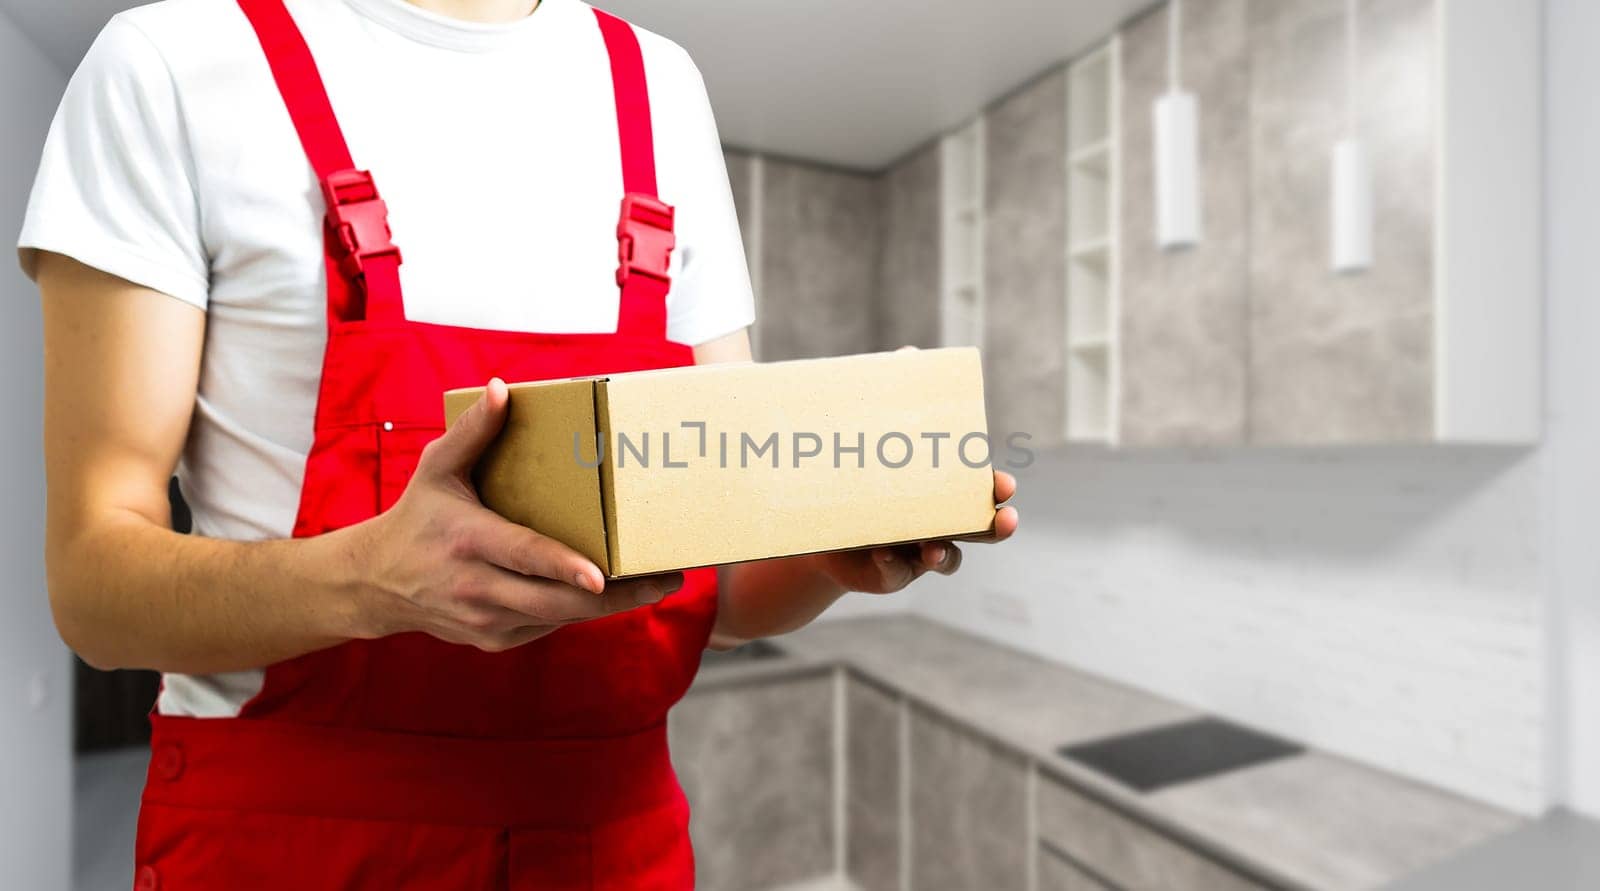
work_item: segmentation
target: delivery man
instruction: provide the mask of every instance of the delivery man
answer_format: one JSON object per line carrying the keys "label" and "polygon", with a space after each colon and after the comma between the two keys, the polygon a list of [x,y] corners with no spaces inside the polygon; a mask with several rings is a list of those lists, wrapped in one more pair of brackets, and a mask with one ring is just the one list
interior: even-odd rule
{"label": "delivery man", "polygon": [[[810,621],[845,591],[895,592],[926,571],[954,572],[961,554],[950,542],[767,562],[617,583],[572,549],[497,517],[477,503],[468,473],[506,416],[505,379],[533,379],[748,359],[752,298],[717,134],[699,73],[677,45],[571,0],[168,0],[117,15],[72,78],[49,138],[19,247],[44,296],[49,588],[61,636],[92,665],[165,671],[135,852],[137,889],[691,888],[686,805],[668,759],[663,717],[691,681],[703,649],[787,631]],[[485,397],[443,436],[441,391],[493,379]],[[176,469],[198,535],[170,532],[166,482]],[[1018,518],[1006,507],[990,539],[1008,537]],[[996,500],[1009,499],[1014,482],[997,475]]]}

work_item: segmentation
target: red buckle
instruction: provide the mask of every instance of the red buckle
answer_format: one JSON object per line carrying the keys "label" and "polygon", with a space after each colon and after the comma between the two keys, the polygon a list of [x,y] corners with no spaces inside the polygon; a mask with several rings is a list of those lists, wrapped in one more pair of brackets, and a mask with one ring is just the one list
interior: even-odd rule
{"label": "red buckle", "polygon": [[624,287],[632,274],[640,274],[670,284],[669,269],[670,257],[675,245],[674,223],[675,209],[654,197],[638,193],[627,193],[623,199],[617,231],[619,265],[616,275],[617,286]]}
{"label": "red buckle", "polygon": [[325,223],[336,251],[339,270],[348,281],[365,286],[364,261],[371,257],[393,255],[397,264],[401,262],[399,248],[391,241],[392,235],[387,220],[387,205],[380,197],[370,172],[351,169],[332,173],[323,180],[322,187],[327,207]]}

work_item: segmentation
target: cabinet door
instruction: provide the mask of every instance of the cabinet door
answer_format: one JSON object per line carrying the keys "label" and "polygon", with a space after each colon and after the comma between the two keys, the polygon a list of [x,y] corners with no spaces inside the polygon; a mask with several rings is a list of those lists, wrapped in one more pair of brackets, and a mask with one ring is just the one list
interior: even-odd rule
{"label": "cabinet door", "polygon": [[912,709],[910,743],[912,800],[911,817],[911,886],[918,891],[970,891],[974,889],[1023,889],[1027,885],[1028,855],[1032,842],[1027,833],[1027,766],[1024,760],[921,708]]}
{"label": "cabinet door", "polygon": [[900,808],[902,755],[900,739],[900,701],[895,695],[860,679],[851,679],[846,686],[847,765],[846,854],[847,873],[859,891],[899,891],[902,831]]}
{"label": "cabinet door", "polygon": [[[1162,250],[1156,242],[1153,102],[1168,89],[1166,67],[1169,6],[1164,4],[1125,28],[1121,37],[1122,147],[1120,302],[1120,395],[1118,443],[1131,446],[1241,443],[1247,432],[1248,315],[1250,303],[1250,135],[1249,0],[1215,0],[1183,19],[1182,87],[1196,96],[1201,117],[1199,159],[1202,236],[1200,244],[1181,250]],[[1321,232],[1305,204],[1295,209],[1300,227]],[[1320,162],[1326,152],[1311,152]]]}
{"label": "cabinet door", "polygon": [[997,440],[1015,432],[1028,432],[1036,445],[1061,441],[1065,424],[1066,164],[1066,74],[1058,69],[994,106],[986,115],[985,248],[984,260],[985,372],[992,434]]}
{"label": "cabinet door", "polygon": [[[1433,438],[1435,383],[1435,153],[1438,62],[1435,0],[1397,0],[1362,5],[1356,122],[1371,159],[1375,255],[1370,270],[1339,276],[1329,270],[1329,151],[1342,134],[1343,9],[1340,0],[1255,0],[1251,4],[1251,262],[1250,388],[1252,437],[1260,443],[1322,444],[1425,441]],[[1493,362],[1492,356],[1475,356],[1473,362]]]}
{"label": "cabinet door", "polygon": [[1111,887],[1134,889],[1181,889],[1185,891],[1264,891],[1264,887],[1162,834],[1051,779],[1041,778],[1038,785],[1038,836],[1047,848],[1054,848]]}
{"label": "cabinet door", "polygon": [[833,825],[833,760],[834,682],[827,674],[759,683],[730,685],[692,692],[670,712],[669,729],[673,760],[691,807],[691,834],[697,858],[697,888],[701,891],[732,891],[776,887],[831,873],[834,868]]}

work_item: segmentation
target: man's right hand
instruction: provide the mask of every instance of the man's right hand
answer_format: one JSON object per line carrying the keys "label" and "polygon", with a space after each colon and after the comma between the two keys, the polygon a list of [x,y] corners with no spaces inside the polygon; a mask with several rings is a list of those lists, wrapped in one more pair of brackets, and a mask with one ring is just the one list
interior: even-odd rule
{"label": "man's right hand", "polygon": [[419,630],[446,641],[498,652],[525,644],[568,624],[598,618],[656,602],[683,585],[681,573],[607,583],[602,572],[592,561],[560,542],[502,518],[482,505],[470,480],[473,466],[504,425],[508,401],[507,385],[494,378],[483,395],[443,436],[428,445],[406,490],[388,512],[350,529],[354,556],[366,581],[358,621],[365,637]]}

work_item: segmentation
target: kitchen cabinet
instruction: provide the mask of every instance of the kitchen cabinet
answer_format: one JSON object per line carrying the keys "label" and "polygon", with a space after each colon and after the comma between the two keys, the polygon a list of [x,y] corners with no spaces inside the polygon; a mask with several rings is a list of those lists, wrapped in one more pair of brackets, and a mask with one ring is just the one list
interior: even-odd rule
{"label": "kitchen cabinet", "polygon": [[[1209,0],[1191,5],[1182,23],[1180,85],[1198,98],[1201,240],[1191,248],[1162,251],[1155,242],[1152,104],[1166,89],[1168,6],[1160,5],[1122,27],[1100,47],[1023,87],[879,176],[863,175],[732,153],[730,164],[758,290],[758,356],[779,359],[886,348],[981,343],[993,433],[1027,432],[1036,446],[1065,441],[1114,446],[1327,445],[1417,443],[1529,444],[1538,440],[1541,403],[1539,5],[1473,0],[1358,0],[1359,42],[1347,132],[1343,0]],[[1349,131],[1361,138],[1371,160],[1375,255],[1369,269],[1335,273],[1330,258],[1332,150]]]}
{"label": "kitchen cabinet", "polygon": [[985,326],[985,288],[986,149],[987,129],[985,116],[981,114],[965,126],[940,139],[939,228],[941,254],[938,313],[940,346],[983,346]]}
{"label": "kitchen cabinet", "polygon": [[1041,847],[1041,888],[1050,887],[1042,880],[1047,876],[1065,888],[1180,889],[1187,891],[1264,891],[1264,887],[1168,837],[1105,806],[1050,777],[1040,777],[1037,790],[1037,824]]}
{"label": "kitchen cabinet", "polygon": [[[1121,174],[1113,260],[1093,253],[1073,226],[1068,335],[1068,439],[1117,445],[1528,443],[1538,440],[1540,399],[1539,152],[1539,15],[1537,5],[1470,0],[1363,0],[1358,4],[1360,47],[1353,82],[1353,128],[1371,157],[1375,256],[1370,269],[1341,275],[1330,268],[1331,151],[1345,131],[1344,0],[1214,0],[1189,7],[1183,21],[1182,84],[1199,98],[1203,237],[1193,249],[1162,252],[1154,243],[1151,103],[1166,87],[1167,6],[1160,6],[1120,31],[1120,92],[1101,94],[1075,75],[1071,119],[1092,118],[1104,100],[1119,121]],[[1083,303],[1079,267],[1110,267],[1111,300]],[[1095,205],[1100,187],[1069,161],[1073,209]]]}
{"label": "kitchen cabinet", "polygon": [[1068,69],[1067,242],[1066,379],[1066,439],[1078,442],[1106,441],[1120,425],[1121,346],[1119,329],[1122,267],[1120,214],[1123,177],[1121,110],[1121,39],[1113,36],[1107,43],[1072,63]]}
{"label": "kitchen cabinet", "polygon": [[1541,21],[1539,4],[1464,0],[1368,0],[1360,4],[1360,62],[1355,85],[1356,127],[1371,155],[1376,228],[1374,264],[1367,273],[1340,277],[1327,273],[1327,149],[1339,135],[1342,1],[1258,2],[1251,5],[1252,219],[1250,345],[1251,439],[1271,443],[1430,442],[1528,443],[1538,438],[1540,406]]}
{"label": "kitchen cabinet", "polygon": [[986,392],[989,403],[991,434],[998,439],[1020,432],[1030,434],[1034,446],[1060,442],[1065,425],[1064,306],[1067,266],[1062,246],[1067,238],[1066,140],[1067,78],[1064,68],[1050,72],[990,108],[985,115],[983,257],[982,261]]}
{"label": "kitchen cabinet", "polygon": [[842,666],[813,663],[778,672],[720,667],[709,669],[668,717],[674,764],[691,807],[691,833],[697,857],[697,888],[713,891],[849,886],[860,891],[964,891],[980,888],[1050,891],[1265,891],[1270,887],[1246,865],[1231,865],[1142,818],[1082,792],[1053,772],[1058,762],[1018,750],[979,726],[964,724],[891,682]]}
{"label": "kitchen cabinet", "polygon": [[835,867],[834,834],[834,680],[825,672],[753,683],[736,683],[694,690],[670,712],[668,728],[674,764],[691,807],[691,835],[697,859],[697,888],[708,891],[774,888],[831,873]]}
{"label": "kitchen cabinet", "polygon": [[[1156,242],[1152,103],[1167,90],[1167,6],[1127,25],[1121,37],[1120,130],[1124,151],[1119,226],[1120,303],[1115,327],[1119,361],[1114,426],[1106,431],[1106,440],[1121,445],[1229,445],[1247,442],[1251,230],[1250,17],[1252,0],[1214,0],[1184,8],[1181,83],[1198,101],[1202,238],[1196,246],[1164,252]],[[1323,231],[1319,218],[1308,212],[1302,207],[1300,224]],[[1325,168],[1326,151],[1314,151]],[[1326,273],[1326,263],[1320,263],[1315,274]]]}
{"label": "kitchen cabinet", "polygon": [[1028,766],[1023,758],[918,706],[910,711],[909,750],[911,783],[910,886],[918,891],[969,891],[976,888],[1019,889],[1026,888],[1031,842],[1028,836],[1027,794]]}
{"label": "kitchen cabinet", "polygon": [[903,829],[902,808],[906,761],[901,738],[903,705],[897,695],[873,683],[851,677],[844,686],[847,735],[846,744],[846,873],[858,891],[900,891]]}

